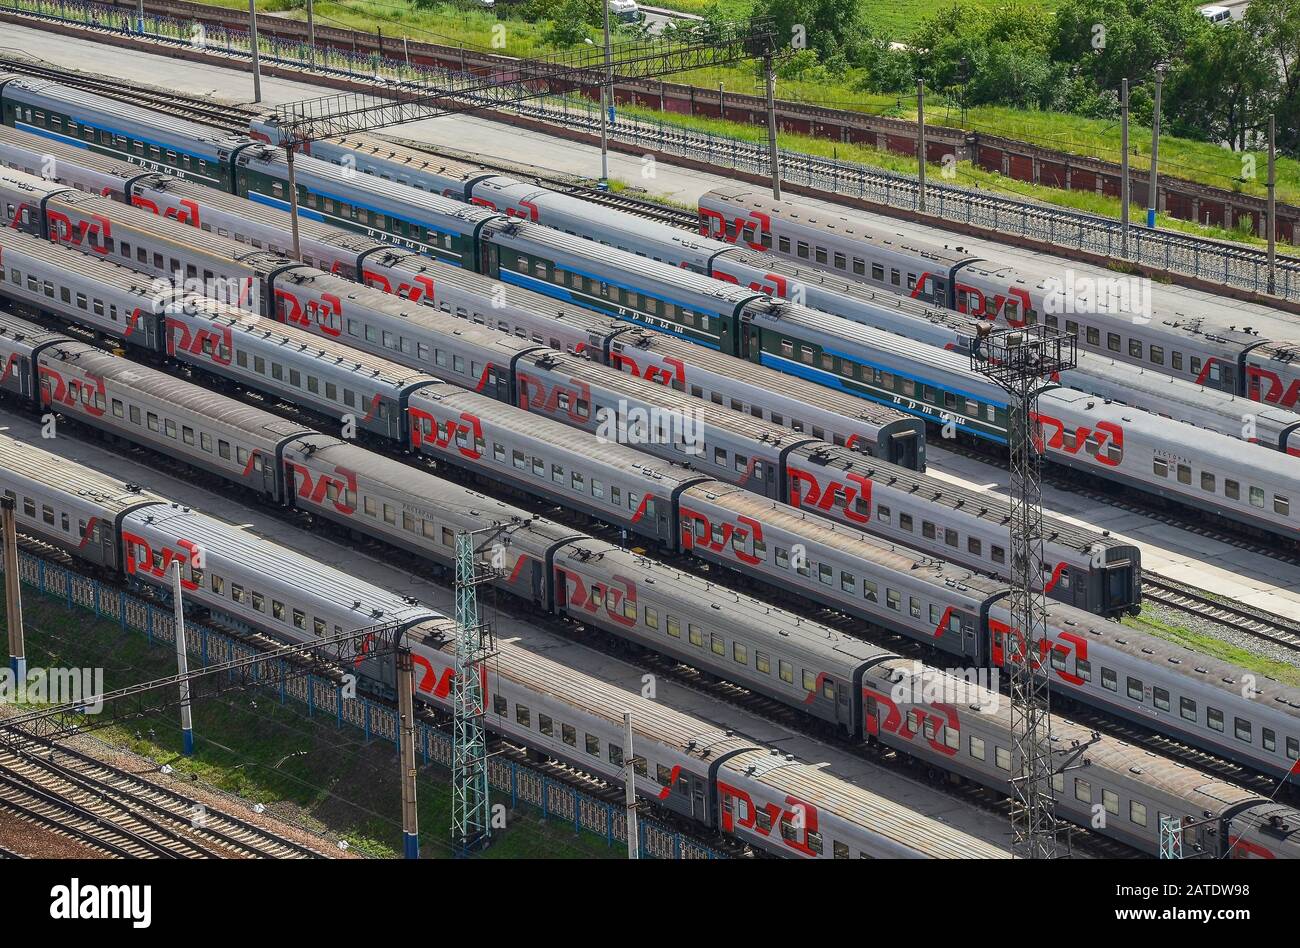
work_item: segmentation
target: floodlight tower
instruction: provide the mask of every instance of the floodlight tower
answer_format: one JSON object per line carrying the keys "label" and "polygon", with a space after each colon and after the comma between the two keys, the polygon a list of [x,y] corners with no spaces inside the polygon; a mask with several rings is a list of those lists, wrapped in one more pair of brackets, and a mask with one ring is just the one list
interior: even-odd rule
{"label": "floodlight tower", "polygon": [[486,711],[483,673],[492,651],[491,628],[479,621],[477,586],[496,578],[496,569],[482,567],[476,561],[475,536],[500,533],[499,526],[483,531],[463,532],[456,534],[455,611],[457,640],[453,689],[453,761],[452,839],[457,855],[463,856],[486,846],[490,840],[491,830],[487,745],[484,727]]}
{"label": "floodlight tower", "polygon": [[1013,854],[1019,858],[1040,859],[1057,858],[1062,827],[1056,819],[1052,784],[1053,768],[1050,707],[1050,670],[1039,647],[1046,634],[1046,605],[1043,587],[1043,546],[1040,439],[1036,402],[1042,383],[1077,364],[1077,341],[1073,335],[1041,325],[995,330],[991,324],[981,323],[971,349],[971,367],[1009,393],[1010,508],[1011,592],[1012,629],[1003,634],[1003,670],[1009,677],[1013,742],[1020,761],[1020,771],[1013,781]]}

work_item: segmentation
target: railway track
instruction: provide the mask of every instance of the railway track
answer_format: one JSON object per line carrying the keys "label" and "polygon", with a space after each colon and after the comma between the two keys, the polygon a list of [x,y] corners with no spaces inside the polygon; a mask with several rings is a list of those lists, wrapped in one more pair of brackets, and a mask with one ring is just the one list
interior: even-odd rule
{"label": "railway track", "polygon": [[1253,607],[1223,601],[1208,595],[1203,591],[1173,579],[1143,571],[1144,596],[1169,607],[1231,625],[1255,637],[1266,640],[1295,651],[1300,651],[1300,623]]}
{"label": "railway track", "polygon": [[157,784],[87,754],[25,734],[9,732],[0,743],[0,789],[10,791],[8,798],[53,818],[59,808],[81,820],[92,820],[105,832],[105,841],[116,835],[124,838],[115,854],[140,858],[322,858],[318,853],[305,846],[185,794]]}

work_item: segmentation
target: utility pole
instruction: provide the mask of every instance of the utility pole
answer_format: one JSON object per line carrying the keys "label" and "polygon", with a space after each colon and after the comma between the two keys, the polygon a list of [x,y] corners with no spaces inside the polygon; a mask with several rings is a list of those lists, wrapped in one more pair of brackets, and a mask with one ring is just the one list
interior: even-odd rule
{"label": "utility pole", "polygon": [[1128,242],[1129,238],[1131,194],[1129,146],[1129,87],[1127,77],[1121,82],[1121,169],[1121,256],[1127,260],[1129,256]]}
{"label": "utility pole", "polygon": [[16,498],[0,497],[0,516],[3,520],[3,533],[5,581],[10,668],[18,683],[26,680],[25,645],[21,596],[21,583],[17,544],[16,517]]}
{"label": "utility pole", "polygon": [[1158,155],[1161,115],[1161,97],[1164,68],[1162,64],[1157,64],[1155,71],[1152,138],[1152,148],[1149,181],[1147,227],[1154,228],[1158,206]]}
{"label": "utility pole", "polygon": [[309,65],[313,70],[315,67],[315,60],[316,48],[313,0],[306,0],[308,40]]}
{"label": "utility pole", "polygon": [[775,73],[773,56],[770,50],[764,58],[766,81],[766,101],[768,117],[768,136],[770,169],[773,197],[775,201],[781,201],[780,170],[780,162],[777,139],[777,122],[775,106]]}
{"label": "utility pole", "polygon": [[1267,239],[1267,257],[1268,261],[1267,292],[1273,295],[1276,291],[1276,211],[1275,188],[1275,115],[1270,115],[1269,120],[1268,143],[1267,216],[1268,220]]}
{"label": "utility pole", "polygon": [[260,63],[255,0],[249,0],[250,32],[250,44],[254,82],[254,103],[260,103],[262,97],[261,87]]}
{"label": "utility pole", "polygon": [[477,586],[492,580],[497,575],[494,569],[480,569],[475,560],[475,535],[496,535],[498,528],[483,531],[461,532],[456,535],[455,595],[457,636],[453,688],[453,758],[452,841],[458,855],[464,856],[489,844],[491,832],[487,747],[484,726],[486,699],[483,672],[490,653],[491,629],[479,622]]}
{"label": "utility pole", "polygon": [[995,633],[994,648],[1002,647],[1001,667],[1010,677],[1010,702],[1013,754],[1019,758],[1019,768],[1012,782],[1013,856],[1031,859],[1056,859],[1063,827],[1056,819],[1052,780],[1054,769],[1051,741],[1050,668],[1040,648],[1047,634],[1046,603],[1043,588],[1043,544],[1040,442],[1037,418],[1038,391],[1046,380],[1077,365],[1077,340],[1072,334],[1041,324],[997,330],[989,323],[980,324],[970,352],[971,367],[1010,394],[1009,415],[1010,483],[1011,627]]}
{"label": "utility pole", "polygon": [[400,720],[399,749],[401,773],[404,856],[408,859],[419,859],[418,816],[416,789],[417,768],[415,750],[414,678],[412,652],[399,642],[396,655],[396,684]]}
{"label": "utility pole", "polygon": [[192,756],[194,749],[194,742],[191,701],[191,685],[188,676],[188,661],[182,592],[182,582],[181,561],[177,559],[173,561],[172,586],[174,617],[174,635],[177,660],[177,671],[179,678],[179,698],[184,756]]}
{"label": "utility pole", "polygon": [[719,80],[718,88],[719,116],[720,120],[725,120],[724,82]]}
{"label": "utility pole", "polygon": [[631,712],[624,712],[625,736],[624,763],[626,830],[628,851],[628,858],[632,860],[639,859],[639,833],[635,787],[635,765],[637,759],[634,754]]}
{"label": "utility pole", "polygon": [[609,0],[601,0],[603,11],[603,41],[605,72],[605,81],[602,86],[601,105],[601,150],[602,172],[599,186],[601,190],[608,190],[608,138],[607,125],[609,114],[613,109],[613,94],[612,57],[609,18]]}
{"label": "utility pole", "polygon": [[137,32],[143,35],[144,5],[144,0],[138,0],[137,7]]}
{"label": "utility pole", "polygon": [[918,211],[924,213],[926,209],[926,146],[924,104],[924,79],[917,78],[917,110],[918,114],[917,129],[918,185]]}
{"label": "utility pole", "polygon": [[295,159],[295,150],[291,142],[287,142],[285,146],[287,170],[287,182],[290,211],[292,259],[301,260],[299,224],[299,205],[296,184]]}

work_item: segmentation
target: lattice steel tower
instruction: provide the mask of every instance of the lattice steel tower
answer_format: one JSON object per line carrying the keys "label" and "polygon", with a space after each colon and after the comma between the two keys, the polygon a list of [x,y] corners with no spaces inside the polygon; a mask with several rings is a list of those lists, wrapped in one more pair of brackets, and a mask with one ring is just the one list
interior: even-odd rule
{"label": "lattice steel tower", "polygon": [[[1077,364],[1076,337],[1042,325],[996,330],[989,324],[981,324],[971,350],[971,367],[1009,393],[1010,523],[1012,632],[1004,634],[1003,670],[1009,677],[1013,742],[1021,763],[1018,775],[1013,780],[1013,854],[1019,858],[1042,859],[1058,857],[1062,825],[1056,820],[1052,782],[1053,770],[1050,704],[1050,668],[1038,648],[1046,633],[1046,606],[1043,585],[1043,548],[1040,437],[1036,403],[1042,383]],[[1018,644],[1012,641],[1020,629]]]}
{"label": "lattice steel tower", "polygon": [[466,855],[487,845],[492,834],[488,776],[488,755],[484,724],[486,713],[483,674],[492,651],[491,626],[479,622],[477,587],[495,578],[497,571],[476,562],[475,536],[499,533],[498,526],[489,530],[457,533],[456,540],[455,602],[457,631],[455,675],[454,679],[452,840],[458,855]]}

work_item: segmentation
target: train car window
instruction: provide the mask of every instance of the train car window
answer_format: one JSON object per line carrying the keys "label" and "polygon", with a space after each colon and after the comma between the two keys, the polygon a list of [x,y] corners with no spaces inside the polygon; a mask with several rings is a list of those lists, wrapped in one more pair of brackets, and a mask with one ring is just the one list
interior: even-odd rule
{"label": "train car window", "polygon": [[1202,471],[1200,480],[1202,489],[1209,492],[1216,492],[1216,477],[1213,473]]}
{"label": "train car window", "polygon": [[210,435],[206,433],[200,433],[200,446],[202,450],[208,453],[212,453],[212,439]]}
{"label": "train car window", "polygon": [[54,509],[48,505],[42,505],[42,518],[45,523],[52,526],[55,522]]}
{"label": "train car window", "polygon": [[1119,799],[1118,794],[1111,790],[1102,788],[1102,802],[1106,811],[1114,815],[1119,815]]}
{"label": "train car window", "polygon": [[831,585],[834,577],[834,569],[828,564],[818,564],[818,577],[820,582],[825,585]]}
{"label": "train car window", "polygon": [[919,619],[921,616],[921,605],[919,601],[916,597],[909,597],[909,613],[911,617]]}
{"label": "train car window", "polygon": [[1117,692],[1117,677],[1116,672],[1103,666],[1102,671],[1102,687],[1113,692]]}
{"label": "train car window", "polygon": [[242,586],[238,584],[232,584],[232,591],[231,593],[232,601],[243,604],[244,599],[244,590]]}
{"label": "train car window", "polygon": [[[670,787],[673,782],[670,768],[661,764],[656,764],[656,777],[657,781],[661,786]],[[730,801],[730,795],[728,795],[728,804]]]}
{"label": "train car window", "polygon": [[549,716],[539,712],[539,732],[546,736],[553,736],[553,719]]}
{"label": "train car window", "polygon": [[834,252],[833,263],[834,268],[842,270],[847,268],[847,260],[846,255],[840,252]]}
{"label": "train car window", "polygon": [[1224,732],[1224,716],[1222,711],[1209,706],[1207,709],[1207,722],[1210,728],[1219,732]]}
{"label": "train car window", "polygon": [[909,273],[907,279],[907,288],[911,290],[915,289],[917,281],[916,275]]}
{"label": "train car window", "polygon": [[[414,516],[404,510],[402,513],[402,529],[407,532],[413,533],[417,532],[416,523]],[[332,500],[335,498],[329,498]]]}
{"label": "train car window", "polygon": [[719,655],[725,655],[725,642],[723,638],[716,634],[711,634],[710,639],[710,648],[713,653]]}
{"label": "train car window", "polygon": [[789,662],[785,660],[778,660],[778,675],[781,680],[789,684],[793,684],[794,680],[794,674],[793,665]]}
{"label": "train car window", "polygon": [[599,756],[600,750],[600,741],[598,736],[590,734],[585,734],[585,749],[588,754],[594,756]]}
{"label": "train car window", "polygon": [[292,623],[295,628],[305,630],[305,624],[306,616],[301,610],[293,609],[292,612]]}
{"label": "train car window", "polygon": [[1276,732],[1269,728],[1265,727],[1262,730],[1262,743],[1263,747],[1266,751],[1273,752],[1276,750]]}
{"label": "train car window", "polygon": [[1168,463],[1165,459],[1158,458],[1153,459],[1153,472],[1156,476],[1167,477],[1168,471]]}
{"label": "train car window", "polygon": [[30,519],[35,519],[36,515],[36,509],[35,502],[30,498],[24,497],[24,515]]}
{"label": "train car window", "polygon": [[608,760],[615,766],[622,767],[624,760],[624,753],[621,745],[614,744],[610,744],[608,750]]}
{"label": "train car window", "polygon": [[703,633],[699,626],[693,623],[688,623],[688,639],[691,644],[698,647],[703,647]]}
{"label": "train car window", "polygon": [[786,236],[778,236],[778,247],[780,252],[786,254],[790,253],[791,245],[790,239]]}
{"label": "train car window", "polygon": [[647,606],[644,610],[644,621],[647,627],[657,630],[659,629],[659,622],[657,610],[651,608]]}
{"label": "train car window", "polygon": [[177,427],[175,421],[171,419],[164,419],[164,434],[168,437],[175,439],[177,434]]}
{"label": "train car window", "polygon": [[1005,771],[1010,772],[1011,768],[1011,754],[1009,750],[995,746],[995,763],[998,768]]}
{"label": "train car window", "polygon": [[898,591],[886,587],[886,601],[888,608],[895,611],[899,611],[901,606],[901,597]]}
{"label": "train car window", "polygon": [[377,506],[375,500],[370,496],[368,495],[363,498],[363,509],[365,514],[374,518],[377,514]]}
{"label": "train car window", "polygon": [[1252,506],[1262,509],[1264,505],[1264,492],[1262,488],[1251,486],[1249,489],[1249,501]]}
{"label": "train car window", "polygon": [[994,563],[1004,564],[1006,560],[1005,549],[996,545],[991,546],[991,557]]}
{"label": "train car window", "polygon": [[1131,677],[1127,677],[1127,693],[1130,698],[1139,701],[1144,701],[1144,693],[1142,680]]}
{"label": "train car window", "polygon": [[592,496],[598,499],[603,499],[605,492],[604,486],[602,482],[593,478],[591,484],[591,490]]}
{"label": "train car window", "polygon": [[875,581],[863,579],[863,596],[866,601],[874,603],[878,603],[878,587]]}
{"label": "train car window", "polygon": [[1066,667],[1066,656],[1058,650],[1053,649],[1050,654],[1050,663],[1052,668],[1059,671],[1064,671]]}
{"label": "train car window", "polygon": [[1183,357],[1182,353],[1176,351],[1172,353],[1171,360],[1171,366],[1173,369],[1180,370],[1183,368]]}
{"label": "train car window", "polygon": [[969,752],[971,757],[981,761],[986,759],[985,741],[981,738],[972,735],[969,739]]}
{"label": "train car window", "polygon": [[1090,784],[1082,779],[1075,777],[1074,795],[1077,800],[1084,803],[1091,803],[1092,796]]}
{"label": "train car window", "polygon": [[748,661],[748,647],[742,643],[738,642],[733,642],[733,660],[743,665],[747,665]]}
{"label": "train car window", "polygon": [[1252,723],[1247,719],[1237,717],[1234,721],[1234,733],[1237,740],[1250,744],[1253,740],[1253,730]]}
{"label": "train car window", "polygon": [[1286,754],[1288,758],[1293,760],[1300,759],[1300,739],[1289,737],[1286,740]]}
{"label": "train car window", "polygon": [[1289,498],[1282,495],[1275,495],[1274,500],[1274,512],[1281,516],[1289,516]]}
{"label": "train car window", "polygon": [[770,656],[766,653],[760,650],[756,650],[756,669],[760,672],[766,674],[770,674]]}
{"label": "train car window", "polygon": [[890,283],[895,286],[899,286],[901,283],[901,272],[897,269],[891,269],[890,276]]}
{"label": "train car window", "polygon": [[851,594],[855,593],[857,588],[856,577],[852,574],[846,571],[841,571],[840,576],[841,591]]}
{"label": "train car window", "polygon": [[1229,499],[1240,500],[1240,486],[1238,481],[1231,479],[1225,478],[1225,494]]}
{"label": "train car window", "polygon": [[562,741],[571,746],[576,746],[576,730],[574,726],[562,723],[561,728]]}
{"label": "train car window", "polygon": [[112,412],[115,417],[122,418],[124,414],[124,407],[122,401],[118,399],[112,399]]}
{"label": "train car window", "polygon": [[499,716],[505,716],[508,712],[508,704],[507,699],[503,696],[499,694],[494,696],[494,712]]}
{"label": "train car window", "polygon": [[899,528],[907,532],[913,532],[914,528],[914,519],[912,514],[908,513],[900,513],[899,520]]}
{"label": "train car window", "polygon": [[396,525],[396,510],[389,504],[385,503],[383,506],[383,518],[385,522],[391,525]]}
{"label": "train car window", "polygon": [[1185,485],[1191,485],[1191,470],[1190,466],[1179,463],[1176,470],[1178,482]]}
{"label": "train car window", "polygon": [[129,407],[129,418],[131,423],[138,425],[141,423],[141,413],[139,407],[133,405]]}
{"label": "train car window", "polygon": [[1153,686],[1153,701],[1157,709],[1163,711],[1170,711],[1170,695],[1168,691],[1162,688]]}
{"label": "train car window", "polygon": [[526,728],[531,728],[531,714],[529,708],[520,704],[516,704],[516,720],[519,725]]}
{"label": "train car window", "polygon": [[286,609],[284,604],[276,600],[272,600],[272,613],[274,618],[280,621],[285,621]]}
{"label": "train car window", "polygon": [[797,244],[797,248],[796,253],[799,258],[807,259],[809,255],[809,245],[803,241],[799,241]]}
{"label": "train car window", "polygon": [[922,526],[922,533],[925,538],[930,539],[936,539],[936,526],[932,523],[927,521],[923,521]]}
{"label": "train car window", "polygon": [[1195,356],[1191,356],[1189,368],[1191,374],[1195,375],[1199,375],[1202,364],[1201,358]]}
{"label": "train car window", "polygon": [[1198,709],[1196,700],[1185,697],[1180,697],[1180,714],[1182,718],[1191,721],[1198,721]]}
{"label": "train car window", "polygon": [[666,631],[669,636],[680,639],[681,633],[680,621],[676,617],[669,615],[666,620]]}
{"label": "train car window", "polygon": [[159,420],[158,415],[152,412],[147,412],[147,426],[149,430],[156,432],[159,430]]}
{"label": "train car window", "polygon": [[1128,346],[1129,357],[1141,360],[1143,357],[1143,345],[1141,341],[1136,339],[1130,339]]}
{"label": "train car window", "polygon": [[621,501],[622,489],[616,486],[611,486],[610,493],[610,500],[612,505],[617,506],[621,506],[622,500]]}
{"label": "train car window", "polygon": [[[883,282],[885,278],[883,265],[876,263],[872,263],[871,268],[871,279],[878,281]],[[962,291],[960,301],[961,305],[965,306],[965,291]]]}

